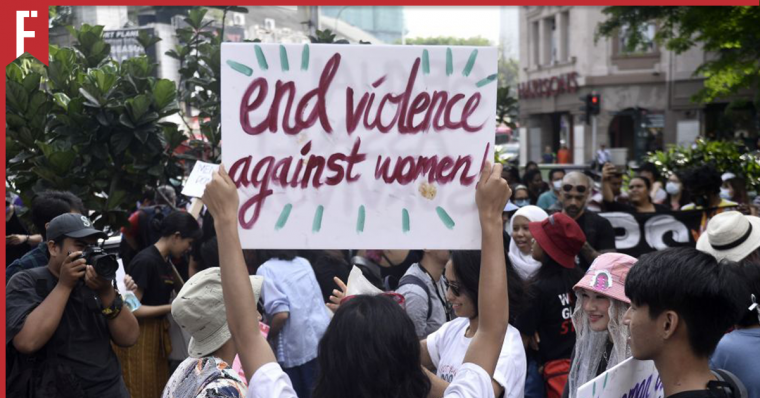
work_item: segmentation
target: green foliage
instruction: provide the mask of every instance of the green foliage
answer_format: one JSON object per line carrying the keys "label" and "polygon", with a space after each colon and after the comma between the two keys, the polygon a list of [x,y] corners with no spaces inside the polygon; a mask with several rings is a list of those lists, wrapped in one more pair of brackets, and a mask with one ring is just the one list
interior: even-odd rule
{"label": "green foliage", "polygon": [[760,160],[757,156],[750,153],[742,153],[740,146],[735,143],[726,141],[713,141],[697,140],[695,148],[678,146],[667,150],[650,153],[644,158],[644,162],[651,162],[655,164],[663,175],[667,176],[674,172],[679,172],[691,167],[707,163],[714,165],[717,169],[726,172],[730,172],[742,177],[746,180],[748,190],[760,190]]}
{"label": "green foliage", "polygon": [[335,40],[336,36],[330,29],[316,31],[316,36],[309,35],[309,40],[310,38],[311,43],[332,44],[350,44],[348,40],[344,39],[339,40]]}
{"label": "green foliage", "polygon": [[[173,50],[169,51],[165,54],[180,61],[180,81],[177,91],[177,96],[188,108],[196,111],[197,115],[189,115],[182,111],[181,115],[188,128],[192,131],[188,119],[197,118],[203,139],[191,139],[189,143],[191,150],[179,156],[190,161],[199,160],[219,163],[221,155],[221,94],[220,79],[221,47],[223,32],[211,28],[213,21],[204,19],[208,10],[204,8],[195,8],[188,11],[185,21],[190,26],[183,28],[177,28],[176,33],[180,42]],[[223,7],[223,19],[227,12],[238,7]]]}
{"label": "green foliage", "polygon": [[[755,6],[695,7],[688,6],[642,7],[614,6],[603,9],[608,18],[598,26],[597,37],[615,37],[621,28],[626,27],[630,33],[628,43],[629,50],[637,48],[645,39],[639,28],[653,21],[657,23],[658,29],[654,40],[677,53],[682,53],[698,45],[711,54],[694,74],[705,76],[704,88],[692,99],[701,102],[710,102],[718,98],[730,96],[745,88],[754,88],[760,94],[760,8]],[[760,95],[755,98],[756,105],[760,107]]]}
{"label": "green foliage", "polygon": [[[47,189],[68,190],[81,198],[89,209],[95,211],[96,226],[114,229],[127,223],[128,213],[146,186],[156,186],[183,175],[183,169],[172,151],[186,139],[175,124],[158,120],[178,111],[174,83],[164,79],[157,79],[152,76],[154,66],[145,56],[129,59],[120,64],[109,58],[110,48],[103,40],[102,27],[84,25],[80,30],[70,29],[77,42],[74,48],[50,47],[49,68],[30,57],[23,57],[6,66],[6,170],[11,188],[20,193],[27,204],[36,193]],[[156,39],[144,36],[140,42],[152,46]]]}
{"label": "green foliage", "polygon": [[[446,36],[440,36],[436,37],[420,37],[408,39],[405,40],[405,44],[410,45],[438,45],[461,46],[492,46],[493,44],[487,39],[480,36],[465,38]],[[396,44],[400,44],[400,40],[399,42]]]}
{"label": "green foliage", "polygon": [[516,123],[519,111],[518,103],[518,99],[512,95],[511,87],[507,86],[497,88],[497,100],[496,121],[497,125],[503,123],[513,129],[517,128],[517,123]]}

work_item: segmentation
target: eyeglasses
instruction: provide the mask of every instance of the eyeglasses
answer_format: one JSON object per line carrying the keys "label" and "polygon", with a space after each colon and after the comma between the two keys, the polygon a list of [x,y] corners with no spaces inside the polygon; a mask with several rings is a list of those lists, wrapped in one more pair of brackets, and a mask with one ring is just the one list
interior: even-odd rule
{"label": "eyeglasses", "polygon": [[571,192],[574,188],[577,192],[582,194],[586,192],[587,188],[586,186],[582,185],[580,185],[574,186],[570,184],[566,184],[562,186],[563,191],[566,192]]}
{"label": "eyeglasses", "polygon": [[[405,297],[399,293],[387,292],[379,294],[379,295],[391,298],[395,302],[405,309]],[[340,301],[340,305],[342,305],[346,302],[358,295],[349,295],[351,296],[346,296]]]}
{"label": "eyeglasses", "polygon": [[455,282],[444,281],[446,286],[448,290],[449,288],[455,296],[459,297],[461,294],[461,287]]}

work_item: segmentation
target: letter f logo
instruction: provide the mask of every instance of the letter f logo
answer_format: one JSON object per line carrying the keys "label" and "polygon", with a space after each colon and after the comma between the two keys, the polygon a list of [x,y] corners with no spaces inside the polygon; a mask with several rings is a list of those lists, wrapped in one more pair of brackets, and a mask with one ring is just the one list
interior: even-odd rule
{"label": "letter f logo", "polygon": [[[16,49],[17,57],[21,56],[24,52],[24,38],[35,38],[35,31],[24,31],[24,18],[30,18],[30,11],[16,11],[17,15],[17,25],[16,23],[17,31],[17,45]],[[31,10],[31,16],[36,18],[38,14],[36,10]]]}

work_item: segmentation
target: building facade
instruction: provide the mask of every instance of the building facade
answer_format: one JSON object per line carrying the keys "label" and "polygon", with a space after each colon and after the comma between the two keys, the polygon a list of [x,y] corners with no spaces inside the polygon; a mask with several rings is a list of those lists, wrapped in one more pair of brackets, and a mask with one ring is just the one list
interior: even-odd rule
{"label": "building facade", "polygon": [[[703,80],[693,74],[709,55],[697,47],[678,55],[657,45],[652,39],[657,29],[653,23],[641,31],[650,40],[633,51],[627,51],[625,29],[610,39],[595,39],[596,26],[605,19],[601,7],[580,7],[570,6],[548,7],[520,6],[520,85],[521,161],[539,160],[546,146],[556,152],[563,144],[569,148],[574,164],[585,164],[591,161],[598,146],[602,144],[613,149],[613,156],[618,163],[635,162],[648,152],[673,144],[689,145],[698,137],[725,138],[745,137],[748,142],[756,139],[758,132],[758,112],[750,105],[728,119],[724,110],[730,99],[708,105],[693,103],[690,98],[703,87]],[[601,112],[596,118],[596,136],[591,124],[587,124],[580,97],[593,92],[601,95]],[[750,100],[754,93],[746,93],[743,97]]]}
{"label": "building facade", "polygon": [[[402,40],[404,33],[405,23],[403,7],[395,6],[320,6],[320,14],[335,19],[336,25],[346,23],[358,28],[372,35],[382,42],[373,44],[394,44]],[[339,27],[326,26],[323,28],[335,31],[341,30]]]}

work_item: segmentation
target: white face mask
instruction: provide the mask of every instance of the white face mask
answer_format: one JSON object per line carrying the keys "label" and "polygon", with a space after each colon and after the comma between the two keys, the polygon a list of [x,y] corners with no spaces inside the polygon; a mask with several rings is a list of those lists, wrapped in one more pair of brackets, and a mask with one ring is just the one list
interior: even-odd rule
{"label": "white face mask", "polygon": [[720,197],[723,199],[730,199],[730,195],[729,190],[728,188],[720,188]]}
{"label": "white face mask", "polygon": [[562,180],[554,180],[552,184],[555,191],[559,191],[561,189],[562,185]]}
{"label": "white face mask", "polygon": [[671,182],[667,182],[666,187],[666,192],[671,195],[678,195],[681,191],[681,183]]}

